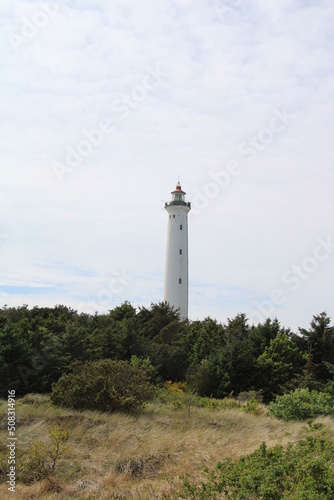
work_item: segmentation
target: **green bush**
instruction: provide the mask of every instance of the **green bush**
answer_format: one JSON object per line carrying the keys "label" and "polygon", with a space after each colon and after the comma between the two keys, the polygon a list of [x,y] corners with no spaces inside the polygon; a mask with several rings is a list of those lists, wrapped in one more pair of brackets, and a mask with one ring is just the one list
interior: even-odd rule
{"label": "green bush", "polygon": [[334,445],[332,441],[311,437],[299,442],[294,446],[289,443],[286,449],[278,445],[268,451],[265,442],[253,453],[234,462],[229,459],[217,464],[214,470],[205,470],[209,479],[198,485],[193,484],[189,478],[184,479],[185,497],[195,499],[213,499],[220,498],[240,500],[258,499],[271,500],[291,499],[300,500],[334,499]]}
{"label": "green bush", "polygon": [[52,388],[51,398],[52,402],[56,405],[68,407],[76,409],[88,409],[111,412],[114,411],[133,411],[138,409],[146,402],[153,398],[154,392],[154,387],[149,381],[149,376],[142,369],[134,367],[128,361],[115,361],[107,359],[99,361],[92,361],[84,363],[77,361],[70,366],[71,372],[67,374],[63,374],[58,381]]}
{"label": "green bush", "polygon": [[268,408],[271,415],[275,417],[286,421],[291,420],[301,420],[312,419],[320,415],[334,415],[334,397],[327,393],[319,392],[314,390],[310,391],[307,387],[306,389],[297,389],[293,392],[281,396],[277,396],[274,402],[270,403]]}
{"label": "green bush", "polygon": [[0,485],[3,481],[5,483],[8,478],[6,474],[8,473],[8,449],[6,445],[0,445]]}
{"label": "green bush", "polygon": [[59,460],[66,457],[68,453],[67,441],[69,436],[67,432],[61,429],[57,425],[52,429],[48,429],[49,440],[48,442],[38,441],[32,443],[28,452],[24,454],[19,469],[19,479],[26,483],[31,483],[54,475]]}
{"label": "green bush", "polygon": [[257,415],[264,414],[265,412],[263,408],[257,399],[253,398],[244,403],[241,407],[240,410],[250,414]]}
{"label": "green bush", "polygon": [[132,355],[131,358],[130,362],[133,367],[142,369],[145,373],[146,372],[150,380],[153,381],[157,374],[157,368],[153,366],[149,357],[145,358],[141,358],[136,356],[137,355]]}

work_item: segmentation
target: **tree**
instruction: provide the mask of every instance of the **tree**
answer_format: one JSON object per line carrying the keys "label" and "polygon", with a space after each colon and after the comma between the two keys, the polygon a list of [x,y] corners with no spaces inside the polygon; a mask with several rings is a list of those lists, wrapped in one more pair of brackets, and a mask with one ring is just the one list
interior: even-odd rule
{"label": "tree", "polygon": [[231,388],[236,394],[242,391],[246,391],[254,388],[256,384],[256,374],[254,368],[255,359],[252,353],[252,349],[249,338],[249,328],[245,314],[238,314],[234,319],[228,319],[228,324],[225,328],[225,344],[220,354],[220,370],[225,379],[227,374],[231,384]]}
{"label": "tree", "polygon": [[198,364],[209,357],[212,353],[216,353],[219,348],[224,344],[224,329],[222,325],[217,323],[217,321],[207,316],[203,321],[196,321],[190,325],[190,329],[191,335],[194,339],[191,358],[193,363]]}
{"label": "tree", "polygon": [[265,348],[269,346],[271,341],[280,333],[290,334],[290,330],[286,330],[282,328],[279,322],[276,317],[273,321],[269,317],[264,323],[260,323],[256,326],[254,325],[250,328],[249,335],[249,340],[250,344],[254,357],[258,357],[264,352]]}
{"label": "tree", "polygon": [[279,333],[276,338],[271,341],[269,347],[266,348],[262,355],[259,356],[256,363],[259,370],[259,384],[264,394],[264,401],[270,401],[276,394],[282,394],[286,388],[292,388],[293,384],[297,377],[302,375],[303,371],[303,367],[306,361],[306,357],[302,354],[286,334]]}
{"label": "tree", "polygon": [[174,323],[175,321],[179,322],[180,315],[178,311],[174,311],[176,310],[166,302],[162,302],[158,303],[151,303],[150,309],[143,307],[139,308],[139,311],[136,318],[136,324],[139,334],[146,338],[151,339],[157,336],[162,329],[171,323]]}
{"label": "tree", "polygon": [[117,307],[112,310],[109,311],[109,317],[118,322],[122,321],[122,320],[131,318],[135,317],[136,313],[136,311],[134,307],[127,301],[125,301],[122,305]]}
{"label": "tree", "polygon": [[331,318],[327,316],[327,312],[323,312],[317,315],[314,315],[310,325],[311,326],[309,330],[299,328],[301,339],[299,343],[304,351],[309,350],[311,353],[311,360],[313,364],[313,376],[315,380],[322,383],[326,383],[328,379],[331,379],[331,375],[326,363],[326,362],[334,364],[334,327],[330,326]]}
{"label": "tree", "polygon": [[205,397],[211,397],[219,398],[228,396],[231,392],[231,382],[228,373],[224,369],[224,365],[221,361],[219,354],[212,354],[212,355],[204,359],[197,365],[192,364],[187,373],[187,378],[190,387],[196,391],[198,395]]}
{"label": "tree", "polygon": [[[23,383],[24,375],[20,370],[21,366],[28,370],[32,371],[30,360],[31,356],[31,349],[27,340],[21,336],[19,332],[11,322],[7,322],[4,327],[0,329],[0,395],[7,398],[8,389],[14,389],[18,394],[22,394],[25,392]],[[33,387],[27,385],[28,389],[33,390]]]}

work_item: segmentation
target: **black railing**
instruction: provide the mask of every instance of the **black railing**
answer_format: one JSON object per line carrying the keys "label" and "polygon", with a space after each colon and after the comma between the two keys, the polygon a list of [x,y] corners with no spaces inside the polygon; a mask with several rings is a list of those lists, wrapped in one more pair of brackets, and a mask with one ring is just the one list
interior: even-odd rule
{"label": "black railing", "polygon": [[191,208],[191,203],[189,202],[185,202],[180,200],[176,200],[176,201],[165,202],[165,207],[169,206],[178,205],[185,206]]}

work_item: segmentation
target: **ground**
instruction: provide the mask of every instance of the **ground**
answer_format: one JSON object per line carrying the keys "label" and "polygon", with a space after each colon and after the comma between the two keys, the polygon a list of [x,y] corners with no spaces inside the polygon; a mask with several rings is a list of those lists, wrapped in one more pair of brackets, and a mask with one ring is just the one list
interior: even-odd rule
{"label": "ground", "polygon": [[[252,452],[265,441],[268,447],[278,444],[295,443],[309,432],[306,422],[282,422],[263,413],[257,414],[241,412],[239,408],[204,408],[196,407],[176,409],[172,406],[158,401],[147,405],[142,413],[135,415],[109,414],[87,411],[82,412],[53,407],[47,395],[29,395],[16,402],[17,429],[17,461],[23,460],[23,454],[27,453],[33,442],[41,441],[47,445],[49,439],[48,430],[58,426],[68,433],[68,452],[59,458],[52,477],[28,484],[17,481],[15,495],[7,491],[7,483],[0,484],[0,498],[5,499],[14,498],[18,500],[34,499],[38,500],[115,499],[182,499],[182,475],[189,474],[193,480],[200,480],[202,466],[214,467],[217,462],[227,457],[234,459]],[[0,443],[6,443],[7,435],[7,401],[2,401],[0,407]],[[334,422],[328,418],[321,418],[330,436],[334,436]],[[3,448],[3,456],[7,451]]]}

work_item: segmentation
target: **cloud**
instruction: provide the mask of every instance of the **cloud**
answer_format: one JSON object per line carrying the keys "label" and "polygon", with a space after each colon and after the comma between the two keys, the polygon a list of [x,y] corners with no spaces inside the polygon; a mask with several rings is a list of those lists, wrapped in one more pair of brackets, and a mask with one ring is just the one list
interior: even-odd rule
{"label": "cloud", "polygon": [[[1,120],[2,158],[0,197],[2,239],[0,248],[3,303],[39,305],[65,303],[72,307],[109,308],[126,299],[137,305],[149,305],[162,299],[166,222],[162,200],[168,199],[179,175],[193,209],[189,216],[190,262],[190,317],[194,319],[211,315],[222,321],[240,312],[252,313],[255,302],[266,301],[274,288],[283,287],[280,276],[311,254],[319,239],[332,231],[333,197],[333,44],[332,25],[334,9],[330,2],[271,1],[253,0],[249,2],[220,0],[197,2],[164,0],[160,2],[55,1],[37,3],[23,0],[1,3],[2,45],[4,106]],[[312,315],[324,310],[333,315],[331,278],[334,262],[330,257],[294,292],[285,287],[286,302],[276,305],[268,316],[275,316],[294,328],[307,325]],[[106,295],[105,304],[96,299],[125,268],[128,285]],[[110,128],[85,156],[83,142],[107,120]],[[276,112],[292,114],[295,118],[278,133],[268,133]],[[67,154],[80,150],[80,160],[59,178],[54,171],[55,163],[67,166]],[[238,175],[230,175],[225,185],[207,186],[228,170],[231,161],[237,164]],[[158,68],[165,75],[158,80],[148,80],[148,75]],[[204,209],[194,210],[199,193],[206,198]],[[54,6],[54,16],[42,9],[47,3]],[[241,154],[251,147],[253,153]]]}

